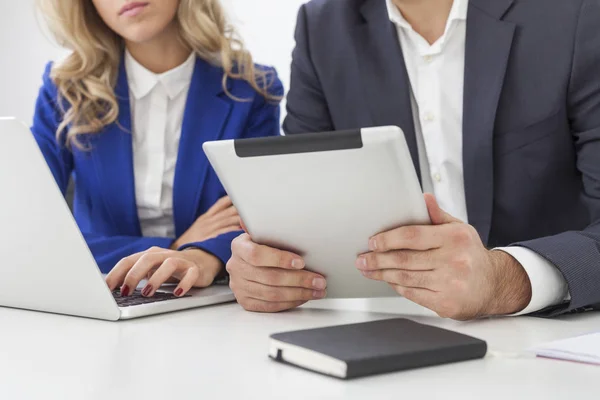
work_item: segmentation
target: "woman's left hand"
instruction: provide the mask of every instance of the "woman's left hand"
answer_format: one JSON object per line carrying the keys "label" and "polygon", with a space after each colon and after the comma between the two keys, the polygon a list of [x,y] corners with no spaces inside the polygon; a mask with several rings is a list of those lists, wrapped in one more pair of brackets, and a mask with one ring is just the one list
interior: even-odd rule
{"label": "woman's left hand", "polygon": [[142,280],[148,277],[148,282],[141,292],[144,297],[151,297],[161,285],[174,278],[180,282],[173,293],[179,297],[184,296],[192,287],[206,287],[212,284],[215,278],[223,267],[223,263],[216,257],[200,249],[192,249],[178,251],[154,247],[146,251],[129,256],[121,260],[106,277],[106,282],[112,292],[120,286],[121,296],[129,296]]}

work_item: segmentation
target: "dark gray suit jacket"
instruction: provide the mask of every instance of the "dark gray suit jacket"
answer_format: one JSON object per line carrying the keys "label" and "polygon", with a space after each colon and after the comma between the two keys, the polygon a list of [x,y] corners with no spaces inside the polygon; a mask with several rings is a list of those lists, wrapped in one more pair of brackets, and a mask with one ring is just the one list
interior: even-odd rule
{"label": "dark gray suit jacket", "polygon": [[[558,267],[567,280],[572,297],[571,303],[543,311],[545,315],[553,315],[585,308],[600,301],[600,0],[471,0],[468,12],[465,69],[463,149],[464,176],[469,222],[476,228],[485,244],[490,247],[518,244],[537,252]],[[298,20],[290,89],[284,131],[288,134],[388,125],[398,125],[404,130],[415,166],[419,166],[410,99],[409,82],[396,31],[389,19],[384,0],[314,0],[301,8]]]}

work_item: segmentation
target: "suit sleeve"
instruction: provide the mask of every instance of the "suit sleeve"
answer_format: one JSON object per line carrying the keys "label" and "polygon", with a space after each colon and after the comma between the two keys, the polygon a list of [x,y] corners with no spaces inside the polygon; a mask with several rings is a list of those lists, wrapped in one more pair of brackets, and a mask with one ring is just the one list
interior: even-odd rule
{"label": "suit sleeve", "polygon": [[334,129],[327,104],[318,75],[313,63],[310,47],[310,31],[306,11],[306,6],[302,6],[299,12],[295,35],[296,44],[292,57],[290,89],[287,98],[287,114],[283,126],[285,134],[291,134],[330,131]]}
{"label": "suit sleeve", "polygon": [[541,311],[541,315],[552,316],[568,312],[583,310],[592,305],[600,303],[600,122],[600,30],[597,25],[600,20],[600,3],[596,0],[583,0],[575,43],[568,102],[572,134],[577,154],[577,166],[583,181],[583,196],[588,206],[592,222],[584,231],[567,232],[554,236],[530,241],[519,244],[541,255],[557,267],[566,279],[571,296],[570,302]]}
{"label": "suit sleeve", "polygon": [[[43,84],[37,99],[31,131],[61,191],[65,195],[74,167],[74,162],[71,150],[66,146],[64,137],[57,139],[56,132],[62,117],[62,112],[58,102],[58,95],[56,87],[50,78],[51,64],[48,64],[43,77]],[[154,246],[169,248],[173,240],[168,238],[155,238],[120,236],[113,236],[109,237],[90,232],[82,232],[87,244],[91,251],[99,267],[103,273],[108,273],[120,259],[132,254],[143,251]]]}
{"label": "suit sleeve", "polygon": [[[279,100],[269,100],[261,95],[256,95],[250,113],[246,127],[240,138],[254,138],[280,135],[280,111]],[[217,257],[225,264],[231,257],[231,242],[243,232],[239,231],[229,233],[201,242],[187,244],[181,247],[180,250],[191,248],[199,248]],[[270,69],[269,80],[265,83],[269,89],[269,93],[276,98],[281,98],[284,93],[284,88],[274,69]],[[225,190],[221,187],[222,192],[219,198],[226,195]]]}

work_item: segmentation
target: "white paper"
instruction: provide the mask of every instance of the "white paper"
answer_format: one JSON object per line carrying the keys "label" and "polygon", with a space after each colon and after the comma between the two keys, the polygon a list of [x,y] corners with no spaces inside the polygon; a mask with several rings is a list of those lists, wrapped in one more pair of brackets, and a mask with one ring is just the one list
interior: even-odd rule
{"label": "white paper", "polygon": [[540,357],[545,357],[564,360],[600,365],[600,332],[591,334],[563,340],[553,342],[536,347],[531,350]]}

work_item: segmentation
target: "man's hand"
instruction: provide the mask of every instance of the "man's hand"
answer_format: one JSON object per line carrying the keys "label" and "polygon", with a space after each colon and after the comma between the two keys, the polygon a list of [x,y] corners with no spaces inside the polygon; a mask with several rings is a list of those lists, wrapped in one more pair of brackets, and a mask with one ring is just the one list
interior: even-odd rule
{"label": "man's hand", "polygon": [[531,285],[526,271],[512,256],[501,251],[491,251],[485,248],[476,230],[440,209],[433,195],[426,194],[425,198],[433,226],[407,226],[374,236],[368,244],[371,252],[358,257],[356,265],[366,278],[388,282],[401,296],[436,312],[439,316],[460,320],[468,320],[484,316],[512,314],[523,310],[531,300]]}
{"label": "man's hand", "polygon": [[304,270],[305,264],[301,257],[295,254],[260,245],[253,242],[247,233],[233,240],[232,247],[232,257],[226,267],[230,275],[230,286],[236,297],[238,303],[248,311],[263,312],[279,312],[300,306],[309,300],[323,298],[326,294],[326,279],[320,275]]}

